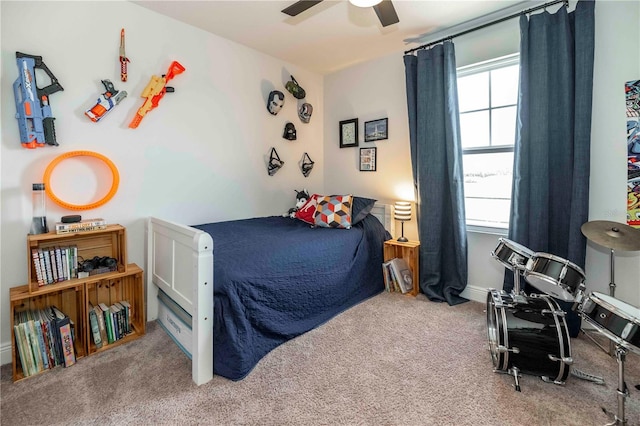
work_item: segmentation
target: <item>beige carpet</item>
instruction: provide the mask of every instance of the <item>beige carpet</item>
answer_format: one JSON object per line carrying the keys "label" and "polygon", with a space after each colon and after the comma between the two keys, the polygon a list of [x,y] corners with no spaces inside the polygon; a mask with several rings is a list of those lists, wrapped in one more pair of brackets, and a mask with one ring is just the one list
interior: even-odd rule
{"label": "beige carpet", "polygon": [[[190,380],[190,362],[156,323],[149,323],[147,335],[141,339],[95,356],[81,359],[75,366],[65,369],[60,368],[17,383],[11,383],[10,365],[1,368],[1,425],[70,424],[198,424],[224,425],[603,425],[610,420],[601,407],[617,412],[617,362],[583,336],[572,340],[574,368],[604,377],[606,385],[599,385],[572,377],[562,386],[545,383],[537,377],[525,375],[521,379],[522,392],[515,392],[512,377],[493,372],[487,343],[485,304],[472,302],[454,307],[430,302],[422,295],[414,298],[384,293],[360,304],[318,328],[285,344],[268,354],[243,381],[233,382],[217,376],[208,384],[198,387]],[[640,391],[634,387],[640,383],[640,357],[631,352],[627,356],[625,376],[630,394],[625,403],[628,425],[640,425]]]}

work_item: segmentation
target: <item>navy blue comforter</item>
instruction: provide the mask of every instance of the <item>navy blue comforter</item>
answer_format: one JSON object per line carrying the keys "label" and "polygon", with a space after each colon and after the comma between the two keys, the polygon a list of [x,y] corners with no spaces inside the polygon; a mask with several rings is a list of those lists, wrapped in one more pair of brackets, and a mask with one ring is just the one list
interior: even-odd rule
{"label": "navy blue comforter", "polygon": [[381,270],[383,255],[383,242],[390,237],[376,217],[370,215],[350,229],[314,228],[298,220],[274,216],[193,226],[210,234],[214,242],[214,373],[233,380],[243,379],[267,353],[281,344],[322,324],[346,309],[382,291],[384,287]]}

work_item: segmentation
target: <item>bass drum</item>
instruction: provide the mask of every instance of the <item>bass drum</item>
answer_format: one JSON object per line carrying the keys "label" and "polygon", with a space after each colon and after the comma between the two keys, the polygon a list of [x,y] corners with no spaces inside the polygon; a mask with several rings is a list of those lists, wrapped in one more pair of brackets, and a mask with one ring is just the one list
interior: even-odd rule
{"label": "bass drum", "polygon": [[527,374],[539,376],[545,381],[564,384],[569,374],[572,363],[570,341],[564,316],[565,312],[561,310],[555,300],[547,295],[517,296],[518,302],[514,301],[514,296],[503,291],[492,289],[487,296],[487,323],[489,346],[495,371],[511,374],[518,371]]}

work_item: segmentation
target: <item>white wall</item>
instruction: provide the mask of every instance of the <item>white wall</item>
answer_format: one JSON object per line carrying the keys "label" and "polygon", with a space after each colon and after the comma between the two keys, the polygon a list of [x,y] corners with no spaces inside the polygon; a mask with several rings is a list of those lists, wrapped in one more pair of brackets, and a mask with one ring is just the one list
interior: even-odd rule
{"label": "white wall", "polygon": [[[354,192],[360,192],[371,197],[386,200],[406,198],[407,189],[411,191],[411,173],[409,159],[409,141],[402,51],[325,77],[325,122],[324,126],[326,161],[325,186],[328,191],[338,191],[346,185]],[[626,223],[626,154],[624,82],[640,78],[640,25],[640,2],[598,1],[596,5],[596,31],[589,220],[607,220]],[[462,66],[519,51],[519,32],[518,19],[514,19],[455,39],[457,65]],[[389,116],[389,140],[365,144],[361,134],[359,146],[378,146],[378,173],[358,172],[356,148],[338,149],[338,121],[358,117],[361,131],[363,121]],[[497,247],[499,235],[469,233],[469,284],[463,295],[479,301],[485,301],[487,287],[501,287],[505,268],[491,258],[490,253]],[[616,297],[640,307],[640,287],[638,278],[640,266],[639,253],[617,252],[615,262]],[[588,242],[586,263],[587,290],[608,294],[609,272],[609,250]],[[415,219],[404,227],[409,238],[417,239]]]}
{"label": "white wall", "polygon": [[[103,154],[117,165],[121,181],[116,197],[100,208],[80,212],[84,218],[98,217],[127,226],[129,261],[144,267],[144,218],[153,215],[189,223],[197,223],[283,213],[295,204],[295,187],[323,192],[323,77],[127,2],[46,2],[0,2],[1,27],[0,146],[1,184],[0,340],[3,364],[10,361],[9,288],[27,283],[26,237],[31,219],[31,183],[41,182],[46,166],[60,154],[76,150],[91,150]],[[28,150],[20,147],[12,88],[17,75],[15,51],[42,56],[65,90],[50,96],[60,146]],[[111,183],[110,175],[86,167],[87,161],[64,160],[55,170],[63,176],[54,191],[62,200],[80,205],[103,197]],[[152,75],[164,74],[172,60],[178,60],[187,70],[169,83],[177,91],[167,94],[156,109],[146,116],[137,130],[127,126],[142,103],[141,93]],[[109,78],[117,89],[127,91],[130,95],[100,122],[94,124],[83,114],[104,90],[99,80]],[[301,122],[297,115],[297,101],[283,88],[291,73],[304,88],[314,111],[309,125]],[[130,58],[128,83],[120,83],[118,55],[120,28],[126,28],[126,54]],[[284,109],[275,117],[266,111],[267,94],[275,88],[287,94]],[[266,160],[273,145],[286,164],[273,178],[267,175]],[[60,207],[47,198],[48,220],[50,228],[63,215],[75,213]],[[301,174],[298,164],[306,150],[317,165],[307,179]],[[281,137],[286,120],[294,123],[298,131],[298,140],[290,143]],[[39,86],[49,85],[48,79],[40,79]],[[73,176],[84,182],[68,183]]]}

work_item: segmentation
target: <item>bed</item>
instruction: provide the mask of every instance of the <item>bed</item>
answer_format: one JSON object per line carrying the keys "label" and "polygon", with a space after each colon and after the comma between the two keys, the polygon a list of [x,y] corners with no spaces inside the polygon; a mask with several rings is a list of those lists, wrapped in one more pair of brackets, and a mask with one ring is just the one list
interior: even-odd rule
{"label": "bed", "polygon": [[198,385],[208,382],[216,374],[232,380],[242,380],[266,354],[281,344],[322,324],[341,312],[383,291],[381,268],[384,241],[393,234],[392,205],[375,203],[370,213],[350,229],[314,228],[296,219],[275,216],[189,226],[152,217],[147,220],[147,314],[149,320],[156,320],[192,360],[192,380]]}

